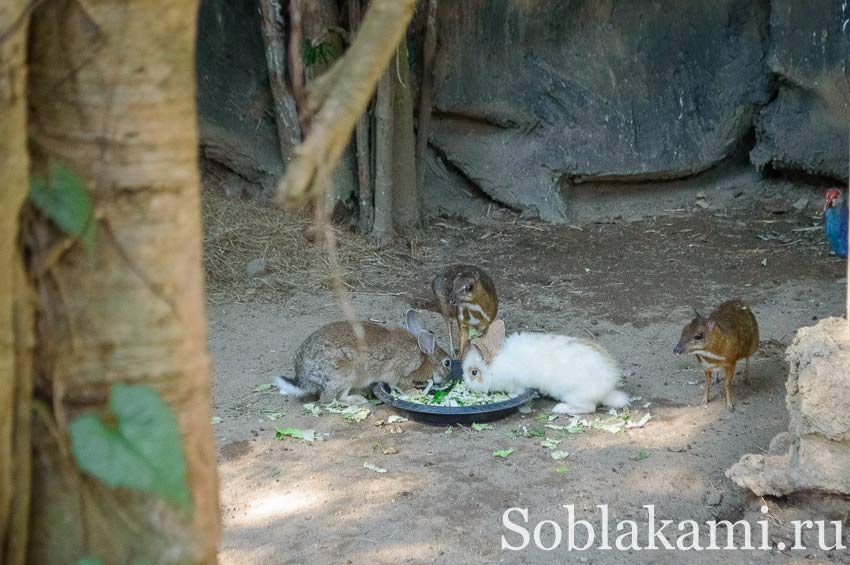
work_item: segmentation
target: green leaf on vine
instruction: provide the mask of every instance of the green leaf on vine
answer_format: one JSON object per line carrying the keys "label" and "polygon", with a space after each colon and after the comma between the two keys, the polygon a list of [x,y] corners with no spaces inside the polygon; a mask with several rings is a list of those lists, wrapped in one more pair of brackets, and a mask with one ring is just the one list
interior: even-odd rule
{"label": "green leaf on vine", "polygon": [[37,208],[60,229],[67,234],[80,240],[86,250],[90,252],[94,244],[96,225],[92,200],[82,180],[78,175],[59,162],[55,162],[51,165],[47,179],[37,175],[31,177],[29,200]]}
{"label": "green leaf on vine", "polygon": [[111,388],[109,402],[110,416],[107,421],[94,413],[83,414],[70,423],[71,444],[75,460],[80,468],[112,487],[120,487],[160,494],[176,502],[186,510],[190,505],[186,480],[184,454],[176,420],[172,412],[162,401],[154,390],[145,386],[115,385]]}

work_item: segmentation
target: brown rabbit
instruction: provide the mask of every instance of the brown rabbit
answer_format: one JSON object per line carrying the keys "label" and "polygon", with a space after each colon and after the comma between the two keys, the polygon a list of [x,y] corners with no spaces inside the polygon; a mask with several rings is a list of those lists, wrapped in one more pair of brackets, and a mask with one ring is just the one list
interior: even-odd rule
{"label": "brown rabbit", "polygon": [[449,377],[450,357],[436,343],[435,335],[424,327],[417,313],[410,309],[406,316],[406,328],[387,328],[372,322],[362,321],[364,350],[360,349],[358,340],[350,323],[343,321],[327,324],[312,334],[301,345],[294,359],[294,378],[279,377],[277,383],[283,395],[302,396],[319,393],[321,402],[330,402],[336,399],[348,404],[362,404],[368,401],[355,391],[365,389],[375,382],[381,381],[400,388],[409,388],[414,382],[432,379],[436,384]]}

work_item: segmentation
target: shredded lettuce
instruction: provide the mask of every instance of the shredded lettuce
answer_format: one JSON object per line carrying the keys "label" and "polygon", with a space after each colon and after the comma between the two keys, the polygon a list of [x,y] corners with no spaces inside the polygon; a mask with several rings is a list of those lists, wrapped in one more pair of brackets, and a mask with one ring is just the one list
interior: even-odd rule
{"label": "shredded lettuce", "polygon": [[478,393],[470,390],[464,382],[458,381],[448,390],[429,391],[430,394],[423,392],[415,394],[408,394],[395,390],[391,391],[392,396],[401,400],[424,405],[454,407],[484,405],[505,401],[511,398],[508,394],[501,392],[492,392],[488,394]]}

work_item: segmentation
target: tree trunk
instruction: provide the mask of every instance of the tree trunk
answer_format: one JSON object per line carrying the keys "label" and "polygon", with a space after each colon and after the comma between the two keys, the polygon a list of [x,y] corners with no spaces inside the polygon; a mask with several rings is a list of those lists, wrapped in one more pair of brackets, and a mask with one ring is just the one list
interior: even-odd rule
{"label": "tree trunk", "polygon": [[0,562],[10,565],[25,564],[29,515],[30,477],[31,363],[32,329],[32,306],[23,274],[22,262],[18,247],[19,213],[28,191],[29,162],[27,152],[26,103],[26,54],[29,4],[24,0],[13,0],[0,4],[0,30],[3,34],[0,44],[0,187],[0,310]]}
{"label": "tree trunk", "polygon": [[[156,563],[216,562],[219,522],[214,444],[211,427],[209,366],[205,345],[205,320],[201,259],[194,60],[197,2],[158,0],[104,0],[89,2],[55,0],[43,4],[33,16],[30,46],[30,133],[35,169],[40,171],[47,160],[61,161],[83,179],[95,205],[98,235],[90,255],[74,244],[34,280],[39,299],[35,376],[38,410],[34,432],[30,563],[72,563],[87,555],[112,564],[143,560]],[[174,412],[180,428],[193,511],[188,512],[152,493],[110,488],[79,470],[70,454],[66,425],[83,411],[104,409],[111,384],[146,384],[154,387]],[[37,257],[44,252],[37,242],[31,251]],[[47,227],[37,222],[33,234]]]}
{"label": "tree trunk", "polygon": [[421,226],[421,211],[416,175],[415,139],[413,117],[413,105],[411,91],[407,43],[403,37],[394,58],[390,63],[393,93],[393,142],[392,181],[394,193],[393,198],[393,218],[396,227],[401,233],[414,231]]}
{"label": "tree trunk", "polygon": [[434,60],[436,49],[438,0],[428,0],[428,6],[424,34],[422,75],[420,92],[416,149],[417,185],[421,196],[424,190],[426,155],[427,150],[433,100]]}
{"label": "tree trunk", "polygon": [[[358,176],[359,224],[359,231],[363,234],[368,234],[372,227],[374,213],[370,165],[369,124],[368,110],[362,113],[358,119],[355,128],[355,140]],[[350,35],[353,40],[360,26],[360,0],[348,0],[349,8]]]}
{"label": "tree trunk", "polygon": [[374,206],[375,212],[373,229],[371,233],[372,238],[378,245],[382,245],[393,237],[393,190],[392,166],[393,154],[393,79],[392,75],[394,65],[390,64],[385,71],[379,82],[376,95],[375,126],[376,137],[375,144],[376,153]]}
{"label": "tree trunk", "polygon": [[330,80],[322,81],[322,76],[315,81],[307,102],[314,115],[310,131],[302,145],[296,150],[297,158],[292,161],[278,187],[277,201],[290,207],[302,204],[310,197],[327,189],[323,182],[336,165],[346,146],[357,121],[369,102],[375,87],[405,32],[415,7],[415,0],[372,0],[357,36],[346,52],[325,75]]}
{"label": "tree trunk", "polygon": [[285,29],[280,0],[260,0],[260,7],[263,37],[265,43],[266,57],[269,74],[269,79],[275,110],[275,116],[282,162],[284,169],[294,154],[294,149],[301,140],[301,132],[295,100],[288,86],[286,76],[286,52]]}
{"label": "tree trunk", "polygon": [[[323,43],[329,45],[336,59],[341,57],[346,47],[344,39],[339,30],[340,9],[336,0],[312,0],[308,2],[302,2],[302,26],[304,39],[315,43]],[[324,205],[330,217],[335,218],[348,215],[347,210],[359,196],[358,166],[356,160],[356,149],[353,144],[349,143],[333,171],[331,178],[331,185],[327,191]],[[334,61],[327,61],[305,66],[305,76],[307,88],[310,89],[314,81],[323,76],[332,68]]]}

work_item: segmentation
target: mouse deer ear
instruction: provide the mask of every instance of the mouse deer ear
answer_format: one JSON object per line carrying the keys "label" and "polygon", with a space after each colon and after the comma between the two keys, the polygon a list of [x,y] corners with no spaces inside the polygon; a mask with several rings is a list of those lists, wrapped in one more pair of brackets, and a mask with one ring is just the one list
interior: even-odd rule
{"label": "mouse deer ear", "polygon": [[406,328],[408,332],[417,337],[424,331],[424,327],[421,319],[419,315],[416,311],[411,309],[406,312]]}
{"label": "mouse deer ear", "polygon": [[505,330],[505,325],[502,319],[497,319],[492,322],[485,335],[485,339],[490,349],[494,352],[498,352],[502,347],[506,339]]}
{"label": "mouse deer ear", "polygon": [[713,331],[716,327],[716,321],[711,319],[710,319],[706,321],[706,327],[707,327],[709,331]]}
{"label": "mouse deer ear", "polygon": [[431,355],[434,353],[436,346],[436,337],[432,332],[425,330],[418,334],[417,338],[417,342],[421,352],[427,355]]}

